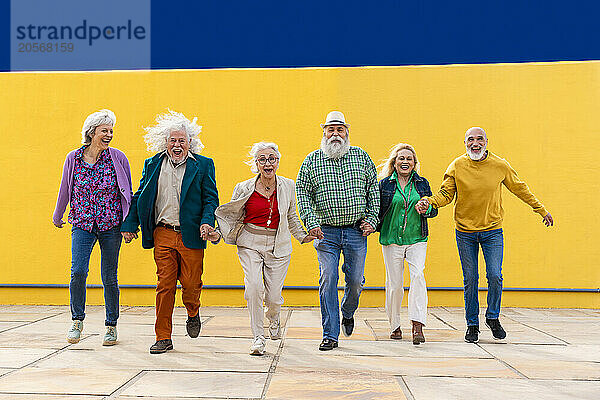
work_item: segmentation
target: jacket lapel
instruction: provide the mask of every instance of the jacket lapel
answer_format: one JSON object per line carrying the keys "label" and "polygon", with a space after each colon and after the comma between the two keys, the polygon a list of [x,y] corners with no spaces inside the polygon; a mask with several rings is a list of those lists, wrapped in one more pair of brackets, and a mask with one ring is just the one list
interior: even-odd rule
{"label": "jacket lapel", "polygon": [[186,168],[183,179],[181,192],[180,205],[182,204],[187,194],[189,188],[194,179],[194,178],[198,171],[198,164],[193,154],[191,154],[186,163]]}

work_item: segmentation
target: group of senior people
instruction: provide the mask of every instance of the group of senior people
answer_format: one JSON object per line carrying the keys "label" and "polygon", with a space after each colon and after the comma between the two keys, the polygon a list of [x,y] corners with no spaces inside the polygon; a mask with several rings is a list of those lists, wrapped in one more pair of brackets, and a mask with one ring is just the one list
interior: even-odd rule
{"label": "group of senior people", "polygon": [[[392,148],[377,177],[377,168],[365,150],[349,144],[349,125],[340,111],[331,111],[322,125],[321,147],[305,157],[295,181],[276,174],[281,158],[277,144],[263,141],[252,146],[248,163],[255,176],[236,185],[230,202],[219,205],[213,160],[199,154],[203,146],[198,136],[202,127],[180,113],[171,111],[157,116],[155,125],[146,128],[144,139],[153,155],[145,161],[139,188],[133,193],[128,160],[124,153],[109,146],[117,119],[110,110],[101,110],[86,117],[82,130],[82,146],[67,155],[52,223],[62,229],[65,207],[70,204],[68,219],[72,226],[72,255],[70,293],[72,324],[66,336],[69,343],[77,343],[81,338],[85,313],[86,281],[92,249],[99,241],[106,313],[104,346],[117,344],[117,320],[119,316],[118,257],[122,238],[127,244],[137,238],[141,227],[142,247],[153,249],[157,272],[155,338],[149,353],[157,354],[172,350],[172,319],[177,281],[181,282],[183,302],[187,311],[186,331],[191,338],[198,337],[201,329],[200,306],[204,252],[208,241],[235,245],[244,274],[245,292],[253,338],[249,354],[260,355],[265,353],[266,338],[263,319],[268,318],[268,335],[273,341],[281,338],[280,308],[283,303],[282,290],[292,254],[292,236],[302,243],[314,242],[319,266],[319,295],[324,336],[318,350],[327,351],[338,347],[340,329],[346,337],[354,332],[354,317],[365,281],[364,274],[368,236],[378,230],[386,271],[385,308],[390,324],[390,339],[402,339],[401,308],[404,292],[404,262],[408,263],[410,279],[408,309],[413,345],[423,344],[427,313],[427,290],[424,273],[429,230],[427,220],[455,198],[456,241],[463,272],[467,342],[476,343],[479,335],[478,256],[480,244],[486,261],[488,288],[486,323],[497,340],[507,336],[499,321],[502,280],[503,232],[502,184],[541,215],[546,227],[554,224],[551,216],[506,161],[487,150],[488,139],[482,128],[470,128],[465,135],[466,152],[449,165],[439,192],[434,195],[427,180],[418,174],[420,165],[414,147],[401,143]],[[339,262],[342,254],[345,285],[341,306],[338,299]]]}

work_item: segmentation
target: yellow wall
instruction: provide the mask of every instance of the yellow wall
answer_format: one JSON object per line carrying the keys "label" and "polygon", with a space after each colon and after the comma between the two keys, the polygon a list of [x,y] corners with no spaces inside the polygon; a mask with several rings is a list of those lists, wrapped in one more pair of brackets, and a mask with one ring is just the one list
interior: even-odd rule
{"label": "yellow wall", "polygon": [[[463,133],[469,126],[482,126],[488,133],[490,150],[506,158],[553,215],[557,225],[545,229],[539,216],[505,190],[505,238],[504,283],[505,287],[598,288],[600,284],[600,247],[596,243],[600,218],[593,199],[600,193],[600,166],[595,154],[600,144],[600,63],[594,62],[570,63],[316,69],[162,71],[79,73],[0,73],[0,129],[6,141],[0,163],[0,182],[3,192],[0,214],[4,229],[0,247],[0,284],[68,284],[70,261],[70,226],[58,230],[50,223],[65,154],[79,145],[81,124],[88,114],[101,108],[110,108],[118,115],[113,146],[125,151],[131,163],[135,191],[144,159],[148,156],[142,138],[142,127],[152,123],[155,115],[169,108],[200,118],[205,155],[215,160],[221,202],[228,201],[235,183],[252,175],[243,162],[251,143],[266,139],[278,143],[283,156],[278,174],[294,178],[305,155],[319,146],[320,124],[329,110],[342,110],[351,126],[350,142],[365,149],[378,164],[398,141],[414,144],[422,165],[422,173],[437,189],[447,164],[463,152]],[[462,277],[454,240],[452,206],[447,207],[432,221],[426,275],[428,286],[462,286]],[[234,247],[221,244],[206,251],[204,281],[208,285],[244,284]],[[123,246],[119,274],[120,284],[155,284],[155,270],[151,251],[141,249],[139,241]],[[504,293],[504,306],[600,307],[600,294]],[[286,285],[317,285],[318,273],[314,248],[296,243]],[[0,303],[41,303],[68,304],[68,289],[0,289]],[[384,266],[376,234],[370,238],[365,276],[367,286],[384,286]],[[203,305],[244,305],[241,290],[205,290]],[[123,304],[153,304],[152,289],[122,289]],[[318,305],[315,291],[286,291],[287,305]],[[462,292],[430,292],[430,305],[462,305]],[[383,306],[382,292],[365,292],[360,305]],[[92,258],[88,283],[100,283],[98,248]],[[102,304],[101,290],[89,289],[89,303]],[[482,266],[480,287],[486,285]]]}

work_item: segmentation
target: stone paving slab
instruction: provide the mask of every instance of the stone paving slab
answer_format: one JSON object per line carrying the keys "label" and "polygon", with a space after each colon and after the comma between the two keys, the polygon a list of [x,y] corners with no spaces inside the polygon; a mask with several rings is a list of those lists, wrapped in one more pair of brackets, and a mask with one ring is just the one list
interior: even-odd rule
{"label": "stone paving slab", "polygon": [[130,395],[137,396],[156,396],[189,397],[201,399],[218,397],[223,398],[260,398],[267,379],[267,373],[203,372],[181,372],[173,373],[158,371],[144,373],[136,382],[121,393],[122,396]]}
{"label": "stone paving slab", "polygon": [[52,349],[21,348],[0,348],[0,368],[21,368],[33,362],[49,355],[56,351]]}
{"label": "stone paving slab", "polygon": [[78,394],[93,395],[109,395],[138,374],[138,370],[94,369],[64,368],[43,368],[27,367],[0,377],[0,393]]}
{"label": "stone paving slab", "polygon": [[395,376],[380,374],[342,374],[338,372],[325,370],[302,372],[291,369],[280,368],[273,376],[265,399],[271,400],[312,400],[316,399],[325,400],[350,399],[373,400],[402,400],[406,398]]}
{"label": "stone paving slab", "polygon": [[499,345],[483,344],[479,346],[494,356],[501,359],[508,358],[521,358],[534,361],[551,361],[555,360],[570,361],[581,361],[596,362],[600,363],[600,346],[594,345],[541,345],[537,344],[531,345],[520,344],[522,345],[512,344]]}
{"label": "stone paving slab", "polygon": [[600,396],[600,386],[598,382],[588,381],[561,381],[561,382],[542,380],[512,379],[480,378],[417,377],[405,377],[405,381],[415,400],[428,400],[432,399],[457,400],[474,399],[497,400],[513,400],[532,399],[555,400],[597,400]]}

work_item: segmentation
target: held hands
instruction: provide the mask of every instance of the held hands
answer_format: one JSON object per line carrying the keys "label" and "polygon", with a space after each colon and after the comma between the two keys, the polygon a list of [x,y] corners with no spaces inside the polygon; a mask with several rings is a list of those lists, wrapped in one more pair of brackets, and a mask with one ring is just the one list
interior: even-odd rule
{"label": "held hands", "polygon": [[416,203],[415,207],[416,211],[420,214],[425,214],[427,211],[430,205],[430,203],[428,199],[424,197],[423,197]]}
{"label": "held hands", "polygon": [[123,238],[125,242],[126,243],[130,243],[133,239],[137,239],[138,237],[137,233],[135,232],[121,232]]}
{"label": "held hands", "polygon": [[548,227],[553,226],[553,219],[550,213],[547,214],[547,215],[543,217],[543,223]]}
{"label": "held hands", "polygon": [[209,241],[214,242],[219,240],[221,236],[217,230],[213,227],[208,224],[202,224],[200,227],[200,234],[202,239],[205,240]]}
{"label": "held hands", "polygon": [[318,227],[310,230],[309,231],[309,236],[315,237],[317,239],[322,240],[324,237],[324,235],[320,227]]}
{"label": "held hands", "polygon": [[367,222],[363,220],[360,225],[360,227],[363,232],[362,236],[367,236],[374,232],[375,232],[375,228],[374,228]]}
{"label": "held hands", "polygon": [[318,237],[314,236],[311,236],[310,234],[306,236],[305,237],[302,241],[301,243],[304,244],[304,243],[308,243],[316,239]]}
{"label": "held hands", "polygon": [[57,223],[53,222],[54,225],[58,228],[62,228],[65,223],[66,222],[61,219],[60,222]]}

